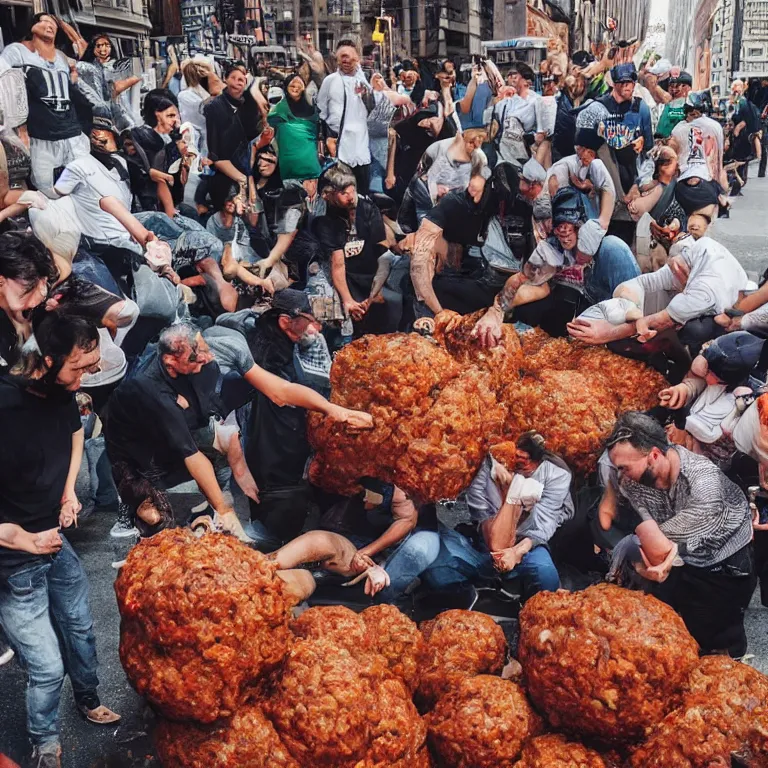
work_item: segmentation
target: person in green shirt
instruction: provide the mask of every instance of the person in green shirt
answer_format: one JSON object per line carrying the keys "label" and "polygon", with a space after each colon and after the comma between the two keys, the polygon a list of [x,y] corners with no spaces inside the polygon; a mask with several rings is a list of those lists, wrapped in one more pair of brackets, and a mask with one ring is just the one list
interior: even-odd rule
{"label": "person in green shirt", "polygon": [[318,157],[318,129],[319,121],[317,108],[306,99],[304,82],[298,74],[291,74],[284,80],[283,87],[286,96],[270,109],[268,122],[275,132],[275,139],[278,150],[281,174],[284,179],[302,180],[319,177],[321,169]]}

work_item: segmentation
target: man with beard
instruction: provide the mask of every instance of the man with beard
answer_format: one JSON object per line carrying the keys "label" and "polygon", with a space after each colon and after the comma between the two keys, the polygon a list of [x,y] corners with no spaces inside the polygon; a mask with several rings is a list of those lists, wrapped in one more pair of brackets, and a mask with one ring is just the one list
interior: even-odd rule
{"label": "man with beard", "polygon": [[381,302],[372,302],[369,298],[378,266],[378,259],[388,248],[386,231],[380,211],[371,201],[358,195],[357,182],[353,169],[340,162],[321,177],[322,194],[327,204],[326,214],[313,221],[313,232],[326,255],[324,268],[341,301],[345,315],[352,319],[356,338],[367,333],[389,333],[397,330],[402,312],[402,295],[384,286],[380,294]]}
{"label": "man with beard", "polygon": [[743,492],[710,461],[679,446],[670,446],[663,428],[649,416],[638,412],[627,412],[619,418],[606,444],[610,460],[618,472],[620,497],[630,505],[642,520],[637,529],[642,542],[641,528],[649,521],[655,522],[669,541],[676,546],[683,566],[673,567],[676,559],[670,555],[659,565],[638,556],[638,572],[651,582],[657,582],[654,593],[678,611],[704,653],[726,652],[735,657],[744,656],[747,646],[744,624],[744,614],[756,585],[752,545],[752,524],[749,506]]}
{"label": "man with beard", "polygon": [[33,746],[32,763],[35,768],[61,768],[58,714],[65,673],[69,675],[78,709],[91,723],[112,724],[121,718],[100,703],[98,692],[96,644],[88,598],[88,583],[82,564],[69,543],[57,530],[75,525],[81,506],[75,492],[75,482],[82,459],[84,443],[83,429],[74,396],[85,373],[98,371],[100,359],[97,328],[83,318],[69,317],[54,311],[37,316],[34,328],[38,351],[26,353],[12,375],[0,378],[0,426],[3,435],[23,438],[3,441],[0,469],[0,524],[16,524],[40,540],[39,552],[26,552],[0,545],[0,624],[19,656],[27,673],[27,730]]}

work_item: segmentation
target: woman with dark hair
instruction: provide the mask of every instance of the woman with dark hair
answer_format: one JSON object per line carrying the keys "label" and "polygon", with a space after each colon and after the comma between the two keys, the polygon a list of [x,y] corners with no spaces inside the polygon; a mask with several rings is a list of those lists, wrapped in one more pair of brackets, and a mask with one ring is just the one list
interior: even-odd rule
{"label": "woman with dark hair", "polygon": [[417,577],[429,588],[442,591],[455,590],[459,585],[491,583],[498,579],[520,578],[523,601],[542,590],[555,592],[561,583],[549,549],[549,543],[559,527],[574,516],[574,506],[570,491],[572,473],[562,459],[547,449],[543,437],[533,430],[520,436],[512,453],[510,443],[491,448],[467,491],[467,501],[472,521],[478,529],[471,536],[441,526],[439,532],[419,531],[406,540],[384,566],[392,584],[382,592],[382,599],[388,603],[399,597]]}
{"label": "woman with dark hair", "polygon": [[130,74],[130,60],[126,59],[118,61],[115,57],[116,50],[109,36],[105,33],[97,33],[91,39],[77,66],[78,76],[78,87],[97,110],[112,118],[119,130],[130,128],[135,124],[127,91],[142,81],[140,76]]}
{"label": "woman with dark hair", "polygon": [[[76,524],[81,507],[74,487],[83,456],[84,434],[75,397],[85,373],[99,369],[98,333],[94,325],[82,318],[62,316],[52,311],[39,317],[34,326],[36,350],[30,350],[12,376],[0,377],[0,432],[5,436],[0,459],[0,484],[4,522],[16,524],[30,533],[50,532],[58,526],[66,528]],[[33,745],[32,762],[35,768],[61,768],[60,729],[57,716],[65,673],[69,676],[77,709],[89,722],[105,725],[117,723],[121,717],[100,703],[98,692],[98,666],[87,578],[80,560],[63,535],[57,552],[32,554],[0,547],[0,622],[27,669],[27,732]]]}
{"label": "woman with dark hair", "polygon": [[287,76],[283,83],[283,90],[287,96],[270,109],[267,122],[275,131],[275,140],[279,154],[281,173],[284,179],[306,180],[319,177],[321,170],[317,150],[319,130],[319,118],[317,108],[307,100],[304,81],[299,74],[294,73]]}
{"label": "woman with dark hair", "polygon": [[142,210],[163,210],[169,215],[173,215],[175,197],[173,193],[175,178],[168,171],[172,163],[181,158],[181,153],[178,146],[181,142],[181,136],[179,132],[180,120],[177,99],[166,89],[154,89],[146,95],[143,108],[144,125],[131,129],[130,136],[142,159],[146,158],[146,181],[139,189],[132,189],[139,199]]}
{"label": "woman with dark hair", "polygon": [[31,234],[10,232],[0,235],[0,373],[18,361],[22,345],[31,335],[29,312],[46,300],[50,286],[57,279],[58,273],[51,255],[39,240]]}

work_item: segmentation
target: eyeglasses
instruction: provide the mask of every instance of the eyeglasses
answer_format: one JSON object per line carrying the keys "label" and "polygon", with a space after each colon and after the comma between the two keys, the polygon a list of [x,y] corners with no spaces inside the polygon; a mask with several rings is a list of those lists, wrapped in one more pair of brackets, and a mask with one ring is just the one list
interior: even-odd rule
{"label": "eyeglasses", "polygon": [[605,448],[608,449],[621,442],[629,440],[635,435],[632,429],[628,427],[622,427],[609,437],[605,444]]}

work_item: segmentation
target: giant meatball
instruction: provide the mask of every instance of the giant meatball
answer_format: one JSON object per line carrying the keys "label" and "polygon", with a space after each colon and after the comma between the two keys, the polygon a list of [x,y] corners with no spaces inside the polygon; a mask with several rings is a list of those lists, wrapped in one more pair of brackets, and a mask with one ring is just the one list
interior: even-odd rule
{"label": "giant meatball", "polygon": [[199,539],[187,530],[171,529],[141,541],[129,554],[115,585],[121,621],[120,657],[129,680],[140,694],[165,716],[172,719],[191,719],[206,723],[234,714],[244,687],[258,681],[282,662],[293,639],[288,625],[291,605],[274,563],[229,535],[211,534]]}
{"label": "giant meatball", "polygon": [[190,723],[181,723],[165,720],[160,721],[155,731],[155,741],[159,758],[165,768],[265,768],[300,768],[299,764],[293,759],[279,738],[272,725],[265,717],[259,704],[243,704],[231,719],[206,726]]}
{"label": "giant meatball", "polygon": [[698,647],[679,617],[671,608],[651,596],[602,583],[579,592],[541,592],[529,600],[520,612],[519,659],[523,667],[528,690],[533,702],[555,728],[562,728],[581,737],[592,736],[611,742],[632,742],[642,738],[647,728],[658,722],[681,701],[681,689],[698,658]]}
{"label": "giant meatball", "polygon": [[387,660],[390,671],[404,682],[409,691],[413,692],[417,686],[420,667],[424,656],[426,645],[422,634],[415,623],[394,606],[384,604],[368,607],[360,615],[368,629],[373,649]]}
{"label": "giant meatball", "polygon": [[522,690],[517,684],[499,677],[481,675],[463,679],[456,688],[442,697],[427,717],[430,744],[447,768],[512,768],[525,740],[541,730],[541,720],[533,711]]}
{"label": "giant meatball", "polygon": [[753,668],[724,656],[711,656],[703,658],[693,667],[683,687],[684,698],[681,705],[650,731],[647,741],[633,753],[631,760],[632,768],[708,768],[714,765],[730,765],[730,752],[751,753],[754,763],[756,731],[761,712],[768,703],[768,678]]}
{"label": "giant meatball", "polygon": [[606,764],[602,757],[595,751],[577,742],[568,741],[565,737],[559,734],[547,734],[533,738],[525,744],[520,760],[515,764],[514,768],[606,768]]}
{"label": "giant meatball", "polygon": [[496,674],[501,672],[506,661],[507,645],[503,630],[486,614],[456,609],[440,613],[437,618],[421,626],[426,641],[425,660],[421,670],[417,696],[424,709],[429,709],[446,693],[467,677],[483,674]]}
{"label": "giant meatball", "polygon": [[312,639],[325,638],[342,647],[347,649],[354,655],[367,652],[371,647],[368,629],[361,616],[345,606],[338,605],[334,606],[318,606],[307,609],[296,619],[291,622],[291,630],[299,637]]}
{"label": "giant meatball", "polygon": [[315,768],[355,768],[359,765],[373,765],[405,767],[420,764],[425,738],[425,728],[402,682],[390,676],[385,660],[377,656],[356,656],[327,639],[301,639],[295,643],[275,684],[273,694],[266,702],[265,709],[281,739],[295,759],[303,766]]}

